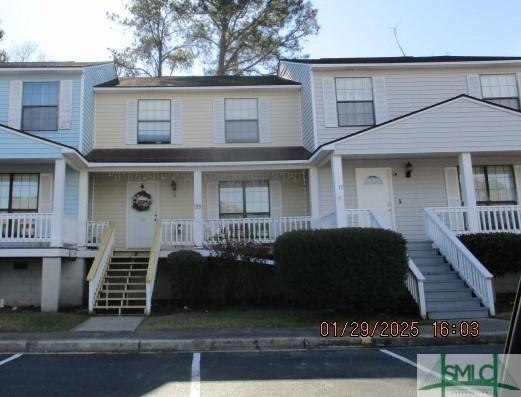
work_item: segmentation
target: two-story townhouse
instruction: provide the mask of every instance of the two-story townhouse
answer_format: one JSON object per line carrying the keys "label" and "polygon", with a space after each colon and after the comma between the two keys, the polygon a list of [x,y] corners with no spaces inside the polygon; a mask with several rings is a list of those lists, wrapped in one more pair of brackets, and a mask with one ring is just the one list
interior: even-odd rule
{"label": "two-story townhouse", "polygon": [[113,62],[67,62],[11,63],[0,63],[0,299],[11,305],[40,305],[45,310],[56,310],[59,297],[63,304],[77,305],[82,303],[84,268],[83,258],[76,260],[78,218],[80,214],[80,190],[81,170],[88,166],[81,154],[92,150],[94,134],[94,97],[93,86],[116,78],[115,68]]}
{"label": "two-story townhouse", "polygon": [[[281,61],[279,75],[302,83],[303,142],[307,149],[314,152],[309,161],[317,167],[319,190],[317,194],[322,226],[344,227],[368,224],[360,215],[368,211],[378,215],[383,224],[403,234],[410,242],[410,255],[427,276],[431,307],[432,317],[438,315],[449,316],[448,307],[456,311],[473,305],[459,302],[461,295],[456,289],[458,275],[493,313],[490,275],[455,238],[455,234],[472,232],[521,231],[521,121],[520,104],[521,82],[521,57],[465,57],[443,56],[434,57],[291,59]],[[444,260],[427,251],[433,245],[438,248],[458,274],[433,275],[442,268],[429,266]],[[443,299],[443,304],[434,304],[435,299]]]}

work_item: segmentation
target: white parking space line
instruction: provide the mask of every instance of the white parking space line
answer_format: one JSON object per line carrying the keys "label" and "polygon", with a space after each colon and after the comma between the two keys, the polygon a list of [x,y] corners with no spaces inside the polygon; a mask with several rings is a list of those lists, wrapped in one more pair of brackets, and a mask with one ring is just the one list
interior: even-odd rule
{"label": "white parking space line", "polygon": [[201,378],[200,373],[200,367],[201,353],[193,353],[191,380],[190,397],[200,397],[200,382]]}
{"label": "white parking space line", "polygon": [[381,352],[399,360],[407,364],[414,366],[414,367],[418,368],[418,365],[414,362],[410,360],[405,357],[401,356],[386,349],[379,349],[380,351]]}
{"label": "white parking space line", "polygon": [[19,353],[0,361],[0,366],[1,366],[22,356],[22,353]]}

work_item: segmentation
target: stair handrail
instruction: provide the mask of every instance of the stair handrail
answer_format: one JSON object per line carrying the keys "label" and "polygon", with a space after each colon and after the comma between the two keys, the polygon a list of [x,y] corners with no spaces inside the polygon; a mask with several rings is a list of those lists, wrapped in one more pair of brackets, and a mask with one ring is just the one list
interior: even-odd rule
{"label": "stair handrail", "polygon": [[418,305],[420,309],[420,314],[422,319],[427,319],[426,301],[424,283],[426,279],[421,271],[410,257],[408,257],[408,270],[406,278],[406,285],[413,298]]}
{"label": "stair handrail", "polygon": [[145,314],[150,316],[152,299],[153,289],[155,281],[160,250],[161,238],[161,220],[158,219],[156,223],[153,240],[152,242],[148,264],[145,283],[146,283],[146,301]]}
{"label": "stair handrail", "polygon": [[103,235],[103,237],[97,253],[87,276],[86,279],[89,283],[89,292],[88,307],[89,313],[92,313],[94,309],[94,304],[104,276],[108,267],[108,263],[109,263],[115,241],[115,230],[116,224],[113,222],[109,222],[109,224]]}
{"label": "stair handrail", "polygon": [[436,214],[433,208],[424,208],[426,233],[428,237],[442,254],[481,301],[488,310],[491,316],[495,316],[494,296],[492,282],[493,276],[459,239],[456,234],[449,229]]}

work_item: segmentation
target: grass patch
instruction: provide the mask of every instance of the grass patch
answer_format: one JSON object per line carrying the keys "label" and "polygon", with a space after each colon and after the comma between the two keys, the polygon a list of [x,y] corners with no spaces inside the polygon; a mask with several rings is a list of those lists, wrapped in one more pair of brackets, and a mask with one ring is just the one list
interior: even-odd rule
{"label": "grass patch", "polygon": [[30,311],[0,311],[0,331],[23,332],[34,332],[39,331],[43,332],[54,331],[66,331],[86,320],[88,316],[83,314],[71,313],[46,313]]}
{"label": "grass patch", "polygon": [[317,310],[293,309],[232,309],[228,310],[219,310],[208,312],[180,312],[163,315],[154,315],[145,319],[139,328],[141,330],[210,330],[264,328],[283,328],[314,327],[318,328],[322,321],[371,321],[396,319],[405,320],[419,320],[413,316],[404,316],[385,314],[366,315],[362,316],[345,313],[327,313]]}

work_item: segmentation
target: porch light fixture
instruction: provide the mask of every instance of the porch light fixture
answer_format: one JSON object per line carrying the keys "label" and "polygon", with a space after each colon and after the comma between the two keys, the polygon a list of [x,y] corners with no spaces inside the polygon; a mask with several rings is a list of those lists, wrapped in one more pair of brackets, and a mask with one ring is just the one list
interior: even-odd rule
{"label": "porch light fixture", "polygon": [[171,187],[174,194],[174,198],[175,197],[177,188],[177,184],[175,180],[172,180],[171,183]]}
{"label": "porch light fixture", "polygon": [[412,174],[412,171],[413,167],[410,161],[408,161],[405,166],[406,176],[406,178],[410,178]]}

